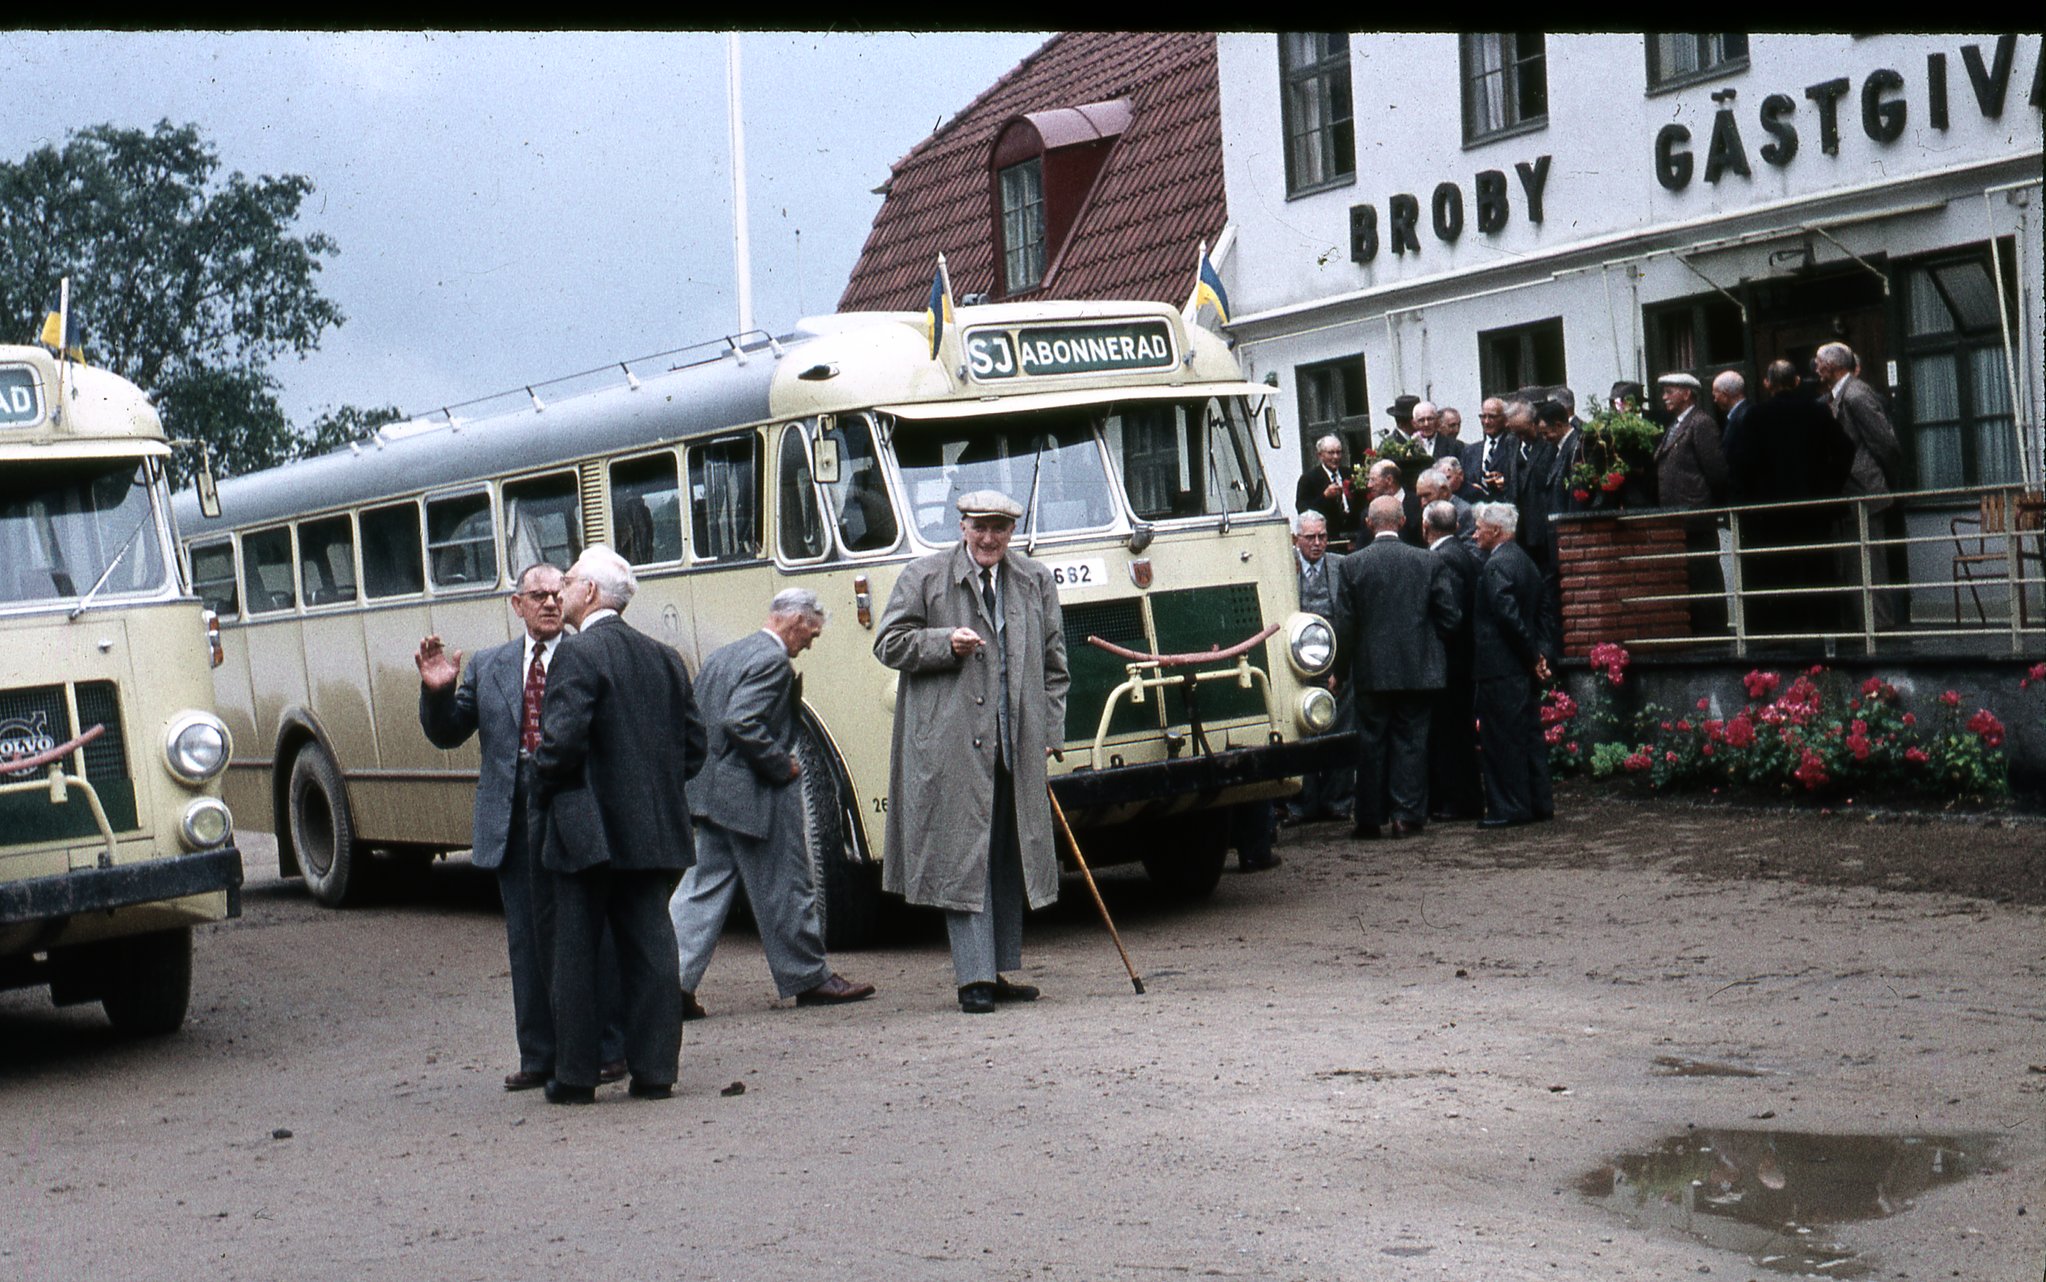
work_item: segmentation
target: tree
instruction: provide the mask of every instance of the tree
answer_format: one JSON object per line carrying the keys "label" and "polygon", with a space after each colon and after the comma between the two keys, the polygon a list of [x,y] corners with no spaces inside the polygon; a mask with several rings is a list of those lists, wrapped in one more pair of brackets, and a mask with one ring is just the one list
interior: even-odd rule
{"label": "tree", "polygon": [[151,131],[99,125],[72,132],[61,149],[46,144],[17,163],[0,162],[0,336],[19,341],[34,333],[65,275],[72,279],[72,297],[88,359],[129,379],[153,396],[169,433],[205,441],[224,475],[269,466],[303,452],[277,400],[269,365],[280,356],[313,351],[327,328],[344,323],[343,312],[317,290],[315,276],[339,247],[323,233],[292,234],[312,181],[303,175],[215,178],[221,161],[195,125],[174,126],[164,119]]}
{"label": "tree", "polygon": [[401,411],[395,406],[365,408],[352,405],[342,405],[319,416],[301,435],[300,455],[308,457],[326,453],[351,443],[365,439],[377,428],[403,418]]}

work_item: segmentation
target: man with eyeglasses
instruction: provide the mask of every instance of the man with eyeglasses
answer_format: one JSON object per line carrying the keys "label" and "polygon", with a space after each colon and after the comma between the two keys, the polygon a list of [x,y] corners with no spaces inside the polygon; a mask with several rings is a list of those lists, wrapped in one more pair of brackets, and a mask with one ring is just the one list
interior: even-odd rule
{"label": "man with eyeglasses", "polygon": [[[472,864],[497,872],[505,921],[520,1069],[503,1079],[506,1091],[542,1088],[554,1069],[556,1043],[546,956],[553,929],[552,885],[527,841],[528,759],[538,740],[541,699],[552,660],[564,632],[561,570],[542,562],[524,570],[509,601],[524,630],[520,638],[480,651],[462,674],[462,651],[447,651],[438,635],[424,637],[414,658],[421,678],[419,722],[435,747],[453,750],[478,735],[480,759],[472,829]],[[602,1080],[615,1081],[623,1076],[622,1033],[616,1017],[616,957],[613,949],[607,957]]]}

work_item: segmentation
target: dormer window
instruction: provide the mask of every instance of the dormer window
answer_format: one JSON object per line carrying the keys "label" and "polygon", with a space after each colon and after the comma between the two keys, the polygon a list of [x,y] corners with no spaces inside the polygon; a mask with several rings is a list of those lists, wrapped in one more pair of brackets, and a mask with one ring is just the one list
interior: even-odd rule
{"label": "dormer window", "polygon": [[1037,157],[1000,170],[1001,223],[1004,275],[1007,293],[1015,293],[1035,287],[1043,280],[1046,264],[1046,229],[1042,157]]}
{"label": "dormer window", "polygon": [[1074,227],[1112,148],[1133,119],[1129,100],[1119,100],[1024,114],[1009,121],[997,134],[990,157],[991,199],[996,238],[994,297],[1007,299],[1045,287],[1056,272],[1060,252]]}

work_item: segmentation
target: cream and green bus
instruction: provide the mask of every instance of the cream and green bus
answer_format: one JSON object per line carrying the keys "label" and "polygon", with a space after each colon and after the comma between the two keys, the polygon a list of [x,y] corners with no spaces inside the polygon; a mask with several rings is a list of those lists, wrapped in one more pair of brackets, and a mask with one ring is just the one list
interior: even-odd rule
{"label": "cream and green bus", "polygon": [[189,1000],[193,925],[238,915],[242,867],[219,781],[232,752],[226,727],[213,713],[212,660],[219,655],[217,630],[180,571],[165,471],[170,449],[154,409],[137,387],[112,374],[34,347],[0,347],[0,988],[47,985],[56,1004],[99,1001],[116,1029],[139,1034],[166,1033],[182,1025]]}
{"label": "cream and green bus", "polygon": [[[637,567],[634,625],[675,645],[691,662],[758,627],[772,593],[794,583],[819,592],[832,623],[800,664],[809,844],[832,947],[856,945],[874,932],[896,674],[872,658],[873,627],[903,564],[958,540],[957,495],[994,487],[1027,505],[1014,544],[1050,565],[1060,586],[1072,679],[1054,788],[1091,862],[1141,861],[1154,880],[1179,895],[1211,891],[1225,863],[1230,808],[1282,797],[1344,744],[1326,736],[1334,701],[1309,679],[1327,670],[1333,645],[1327,622],[1299,613],[1291,542],[1258,460],[1266,386],[1246,383],[1222,340],[1158,304],[1061,303],[960,307],[934,355],[924,316],[904,313],[845,314],[807,321],[779,339],[757,333],[635,361],[393,425],[334,453],[220,484],[219,521],[180,495],[177,522],[197,592],[220,617],[227,661],[216,673],[217,701],[240,750],[227,771],[227,796],[245,822],[274,824],[282,867],[328,904],[346,900],[374,850],[407,862],[467,846],[476,756],[433,748],[418,729],[414,648],[430,632],[468,653],[511,637],[510,578],[536,560],[567,565],[588,542],[609,542]],[[1223,652],[1195,663],[1158,659]]]}

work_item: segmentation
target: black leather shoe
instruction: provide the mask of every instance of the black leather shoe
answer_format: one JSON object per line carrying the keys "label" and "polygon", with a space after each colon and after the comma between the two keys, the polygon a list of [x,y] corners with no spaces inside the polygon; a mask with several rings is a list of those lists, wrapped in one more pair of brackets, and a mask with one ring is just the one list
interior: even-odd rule
{"label": "black leather shoe", "polygon": [[504,1078],[504,1089],[508,1092],[515,1092],[539,1088],[543,1087],[551,1076],[550,1072],[544,1070],[536,1071],[521,1070]]}
{"label": "black leather shoe", "polygon": [[682,1018],[684,1022],[706,1018],[707,1012],[698,1000],[692,991],[684,989],[681,993],[683,1005]]}
{"label": "black leather shoe", "polygon": [[1477,822],[1477,827],[1482,830],[1494,830],[1523,825],[1530,821],[1525,819],[1499,818],[1485,818]]}
{"label": "black leather shoe", "polygon": [[672,1084],[643,1083],[635,1079],[628,1085],[628,1094],[632,1099],[649,1100],[667,1100],[672,1098]]}
{"label": "black leather shoe", "polygon": [[1283,861],[1281,857],[1275,854],[1260,861],[1240,861],[1239,870],[1243,873],[1256,873],[1273,869],[1281,865]]}
{"label": "black leather shoe", "polygon": [[628,1068],[626,1061],[622,1059],[601,1064],[598,1073],[598,1084],[608,1084],[620,1081],[626,1077]]}
{"label": "black leather shoe", "polygon": [[1040,995],[1039,988],[1032,985],[1012,982],[998,976],[991,987],[991,995],[995,1002],[1034,1002]]}
{"label": "black leather shoe", "polygon": [[1353,827],[1351,834],[1352,840],[1379,840],[1382,834],[1380,824],[1360,823]]}
{"label": "black leather shoe", "polygon": [[958,998],[960,1007],[963,1012],[972,1014],[991,1013],[995,1010],[995,984],[986,982],[980,982],[961,986],[958,990]]}
{"label": "black leather shoe", "polygon": [[595,1095],[594,1086],[579,1086],[563,1083],[555,1079],[550,1079],[544,1084],[543,1093],[547,1103],[561,1105],[585,1105],[594,1103]]}
{"label": "black leather shoe", "polygon": [[1392,826],[1392,833],[1395,838],[1401,838],[1418,835],[1424,830],[1424,821],[1395,821]]}

